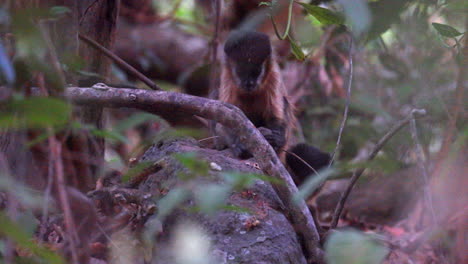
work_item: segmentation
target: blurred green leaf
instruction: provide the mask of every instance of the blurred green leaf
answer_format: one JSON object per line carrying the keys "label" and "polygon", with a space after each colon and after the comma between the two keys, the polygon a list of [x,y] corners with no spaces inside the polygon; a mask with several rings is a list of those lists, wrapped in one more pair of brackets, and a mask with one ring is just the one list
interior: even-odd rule
{"label": "blurred green leaf", "polygon": [[40,29],[40,20],[46,18],[50,18],[50,11],[45,9],[32,8],[19,11],[14,14],[12,22],[12,27],[15,38],[16,49],[15,58],[15,65],[22,66],[23,73],[15,66],[18,80],[22,78],[21,74],[30,74],[39,72],[44,73],[45,78],[51,89],[58,91],[61,91],[64,87],[64,83],[62,83],[61,72],[57,72],[57,70],[46,57],[48,50],[43,34]]}
{"label": "blurred green leaf", "polygon": [[54,6],[50,8],[50,14],[54,17],[59,17],[65,14],[70,13],[71,13],[71,11],[68,7],[64,6]]}
{"label": "blurred green leaf", "polygon": [[194,138],[200,137],[204,134],[203,133],[200,129],[188,128],[189,127],[185,128],[180,127],[180,128],[175,129],[171,129],[167,132],[170,133],[172,137],[196,137]]}
{"label": "blurred green leaf", "polygon": [[163,226],[161,221],[157,218],[153,217],[154,218],[151,218],[146,222],[144,227],[145,227],[144,231],[142,233],[143,240],[144,242],[153,246],[157,237],[159,233],[163,231]]}
{"label": "blurred green leaf", "polygon": [[389,29],[392,25],[400,20],[400,14],[404,11],[407,4],[412,1],[406,0],[381,0],[377,1],[371,1],[367,4],[371,12],[372,22],[368,32],[367,40],[371,40],[376,38]]}
{"label": "blurred green leaf", "polygon": [[202,175],[207,175],[209,170],[209,166],[207,162],[199,158],[196,153],[176,153],[178,154],[174,154],[174,156],[183,166],[187,168],[193,173],[199,174]]}
{"label": "blurred green leaf", "polygon": [[220,208],[226,211],[229,211],[243,213],[252,213],[252,211],[247,208],[237,206],[233,205],[225,205]]}
{"label": "blurred green leaf", "polygon": [[[44,200],[43,193],[32,189],[13,179],[11,175],[3,174],[6,172],[0,171],[0,190],[9,193],[13,194],[20,204],[26,208],[35,209],[42,209],[44,206],[43,202]],[[48,206],[52,206],[51,202]]]}
{"label": "blurred green leaf", "polygon": [[54,264],[60,264],[65,262],[59,255],[47,248],[39,245],[35,243],[33,239],[27,233],[23,231],[23,227],[16,223],[10,220],[4,213],[0,213],[0,234],[1,234],[9,238],[17,244],[18,246],[27,250],[32,254],[38,257],[47,263]]}
{"label": "blurred green leaf", "polygon": [[46,51],[46,45],[38,26],[37,20],[41,18],[47,17],[48,11],[43,9],[39,9],[27,9],[17,12],[13,15],[12,24],[12,28],[15,35],[16,49],[16,55],[20,57],[33,58],[37,60],[44,58]]}
{"label": "blurred green leaf", "polygon": [[61,59],[64,70],[65,70],[70,73],[77,74],[81,74],[82,72],[81,70],[85,68],[86,64],[86,60],[83,57],[76,54],[69,53],[65,53]]}
{"label": "blurred green leaf", "polygon": [[0,114],[0,127],[19,128],[41,128],[63,126],[68,122],[71,111],[70,105],[63,101],[55,98],[41,97],[30,97],[32,98],[20,99],[16,99],[10,102]]}
{"label": "blurred green leaf", "polygon": [[457,30],[449,25],[437,23],[432,23],[432,26],[436,29],[439,34],[445,37],[453,38],[459,36],[463,34],[464,33],[461,33]]}
{"label": "blurred green leaf", "polygon": [[10,24],[11,18],[9,13],[6,7],[2,6],[0,8],[0,26],[6,26]]}
{"label": "blurred green leaf", "polygon": [[379,115],[385,118],[386,119],[391,120],[392,118],[391,116],[382,105],[380,101],[373,97],[369,94],[360,93],[355,96],[354,100],[351,101],[351,105],[350,106],[352,110],[357,110],[362,112],[363,113]]}
{"label": "blurred green leaf", "polygon": [[112,140],[123,143],[127,143],[128,142],[127,138],[120,133],[116,132],[117,131],[112,131],[104,129],[93,129],[89,131],[94,135],[98,137],[100,137],[106,139]]}
{"label": "blurred green leaf", "polygon": [[72,122],[71,126],[75,133],[80,133],[80,130],[84,130],[87,131],[93,135],[112,141],[127,143],[128,141],[126,137],[120,133],[116,131],[103,129],[99,129],[95,126],[91,124],[86,124],[78,122]]}
{"label": "blurred green leaf", "polygon": [[256,181],[254,180],[261,180],[267,182],[269,182],[275,184],[282,184],[282,181],[276,178],[264,175],[258,174],[245,173],[235,172],[226,172],[221,174],[227,184],[229,184],[235,190],[241,190],[250,186]]}
{"label": "blurred green leaf", "polygon": [[318,174],[312,173],[314,174],[309,175],[304,183],[300,186],[299,187],[299,191],[294,195],[293,199],[297,202],[305,200],[320,186],[325,181],[336,173],[336,170],[331,168],[327,168],[320,171],[318,171]]}
{"label": "blurred green leaf", "polygon": [[261,6],[266,6],[270,7],[274,4],[271,2],[261,2],[257,5],[260,7]]}
{"label": "blurred green leaf", "polygon": [[161,121],[161,118],[157,116],[147,113],[137,113],[124,120],[120,121],[120,122],[113,126],[113,131],[122,132],[129,129],[133,128],[148,121]]}
{"label": "blurred green leaf", "polygon": [[9,85],[13,84],[15,80],[15,72],[12,65],[10,60],[6,53],[6,52],[1,42],[0,45],[0,84],[4,82]]}
{"label": "blurred green leaf", "polygon": [[294,40],[289,37],[288,36],[291,46],[291,51],[298,60],[303,61],[305,59],[305,55],[302,50],[301,47],[296,44]]}
{"label": "blurred green leaf", "polygon": [[181,188],[174,188],[165,196],[157,202],[157,206],[158,210],[157,218],[161,221],[167,216],[176,208],[181,204],[188,198],[190,193],[188,190]]}
{"label": "blurred green leaf", "polygon": [[324,25],[330,25],[335,24],[339,25],[344,24],[345,21],[343,16],[342,15],[338,13],[325,8],[320,7],[315,5],[297,2],[298,4],[302,5],[307,12],[311,15],[313,16]]}
{"label": "blurred green leaf", "polygon": [[389,252],[389,249],[376,241],[371,237],[359,231],[349,229],[347,230],[336,230],[332,232],[325,243],[326,259],[328,264],[377,264],[382,262]]}
{"label": "blurred green leaf", "polygon": [[356,0],[352,1],[346,0],[337,0],[343,6],[347,21],[352,25],[352,31],[355,36],[360,36],[367,31],[371,23],[371,16],[369,8],[366,0]]}
{"label": "blurred green leaf", "polygon": [[346,164],[341,167],[344,170],[352,170],[361,168],[365,168],[385,173],[390,173],[394,172],[403,167],[403,164],[399,161],[395,159],[390,158],[388,155],[380,155],[376,157],[371,161],[364,162],[350,163]]}
{"label": "blurred green leaf", "polygon": [[149,162],[140,162],[136,165],[128,170],[122,177],[122,182],[127,182],[154,164],[154,162],[153,162],[147,161]]}
{"label": "blurred green leaf", "polygon": [[197,204],[199,208],[203,213],[212,214],[219,210],[225,203],[232,190],[230,186],[226,185],[214,184],[204,184],[199,187],[194,194]]}
{"label": "blurred green leaf", "polygon": [[21,212],[18,216],[15,222],[20,226],[21,226],[23,231],[29,236],[33,236],[35,232],[38,225],[38,222],[33,214],[31,210],[26,210],[25,212]]}

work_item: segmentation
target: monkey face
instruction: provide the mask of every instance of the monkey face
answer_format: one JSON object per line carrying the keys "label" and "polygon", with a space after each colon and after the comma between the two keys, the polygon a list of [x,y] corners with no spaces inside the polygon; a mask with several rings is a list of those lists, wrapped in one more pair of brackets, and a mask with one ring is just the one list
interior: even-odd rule
{"label": "monkey face", "polygon": [[262,33],[251,31],[234,31],[229,37],[225,44],[224,49],[227,59],[227,64],[236,83],[236,86],[240,88],[243,92],[254,92],[258,90],[263,79],[265,70],[266,64],[271,58],[272,50],[269,38],[268,36]]}
{"label": "monkey face", "polygon": [[260,86],[263,79],[264,71],[264,64],[243,63],[245,64],[237,64],[231,68],[233,72],[232,71],[233,78],[236,82],[237,87],[238,87],[244,92],[253,92],[257,91]]}

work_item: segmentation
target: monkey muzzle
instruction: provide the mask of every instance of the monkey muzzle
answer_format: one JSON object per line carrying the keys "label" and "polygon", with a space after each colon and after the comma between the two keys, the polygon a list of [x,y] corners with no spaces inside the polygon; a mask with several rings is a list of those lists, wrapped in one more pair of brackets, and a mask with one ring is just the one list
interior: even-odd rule
{"label": "monkey muzzle", "polygon": [[248,92],[252,92],[256,90],[257,86],[257,81],[255,80],[250,80],[242,82],[242,86],[244,91]]}

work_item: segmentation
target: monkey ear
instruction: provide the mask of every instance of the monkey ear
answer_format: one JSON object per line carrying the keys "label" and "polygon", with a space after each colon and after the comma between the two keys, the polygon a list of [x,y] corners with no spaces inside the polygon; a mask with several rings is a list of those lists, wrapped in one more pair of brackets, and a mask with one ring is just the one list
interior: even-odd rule
{"label": "monkey ear", "polygon": [[246,62],[254,64],[262,64],[271,54],[272,50],[270,40],[267,34],[253,31],[238,30],[232,32],[229,36],[225,44],[224,49],[227,56],[231,59],[237,62]]}

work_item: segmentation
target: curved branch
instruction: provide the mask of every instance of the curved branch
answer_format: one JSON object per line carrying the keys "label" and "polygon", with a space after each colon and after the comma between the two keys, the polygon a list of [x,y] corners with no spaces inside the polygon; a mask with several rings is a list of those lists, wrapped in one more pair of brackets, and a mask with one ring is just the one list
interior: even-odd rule
{"label": "curved branch", "polygon": [[95,41],[88,37],[82,34],[79,34],[79,38],[86,43],[101,52],[119,66],[123,69],[127,71],[136,78],[138,79],[144,83],[150,88],[154,90],[161,90],[161,88],[155,83],[150,79],[122,59],[111,51],[101,45]]}
{"label": "curved branch", "polygon": [[319,235],[311,214],[304,200],[297,202],[292,199],[294,195],[298,190],[291,177],[272,148],[256,128],[247,118],[240,109],[232,105],[214,100],[172,92],[128,89],[122,88],[112,88],[100,89],[71,87],[66,89],[65,96],[73,103],[84,105],[99,105],[103,107],[127,107],[134,108],[157,114],[162,111],[169,109],[174,112],[182,112],[190,115],[194,115],[213,120],[233,130],[235,134],[239,135],[240,142],[244,144],[257,161],[265,173],[282,180],[285,184],[274,184],[274,188],[284,205],[287,216],[304,242],[307,256],[314,262],[322,263],[323,259],[323,254],[320,248]]}
{"label": "curved branch", "polygon": [[[377,143],[374,147],[372,151],[367,158],[366,161],[372,161],[378,153],[389,140],[402,128],[409,123],[412,119],[425,116],[427,111],[424,109],[413,109],[410,114],[391,128]],[[337,225],[344,207],[346,201],[354,186],[361,175],[362,175],[366,168],[360,168],[354,172],[349,183],[345,190],[342,194],[338,203],[335,209],[332,221],[330,226],[330,230],[334,229]]]}

